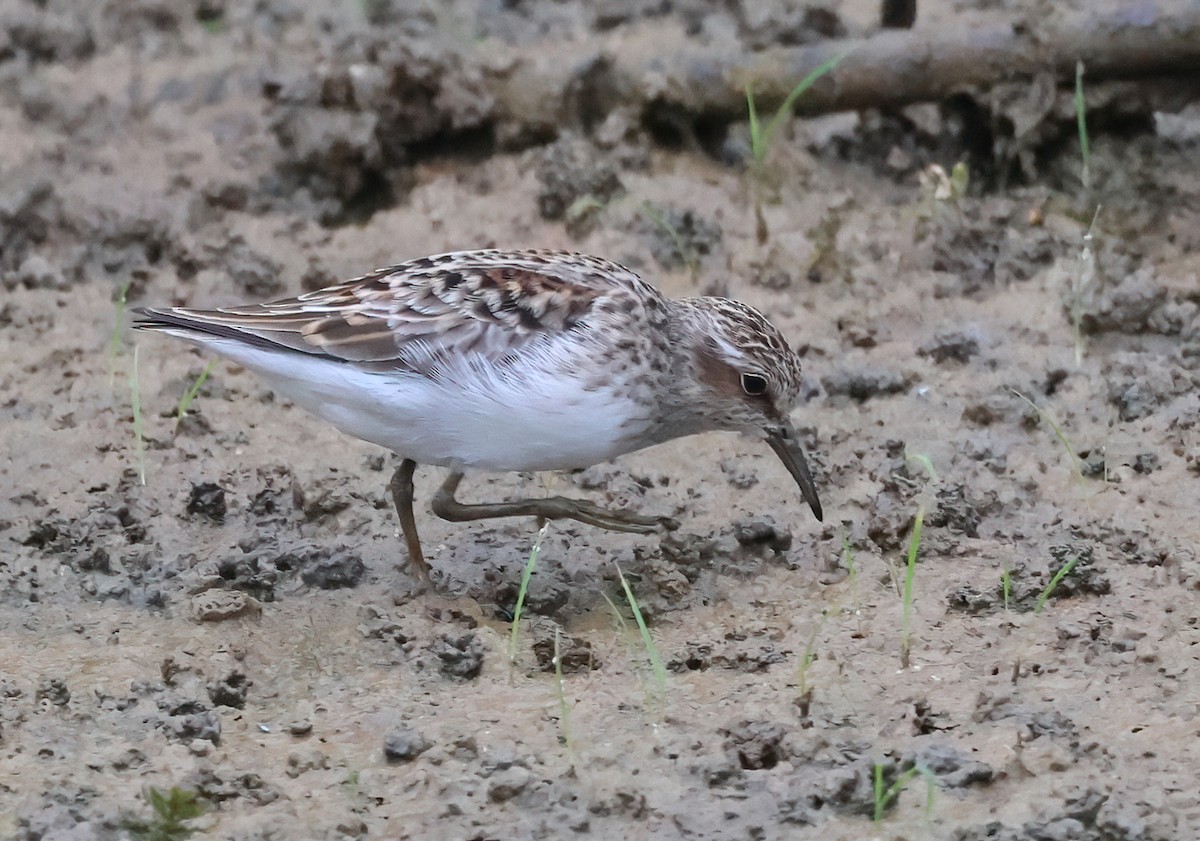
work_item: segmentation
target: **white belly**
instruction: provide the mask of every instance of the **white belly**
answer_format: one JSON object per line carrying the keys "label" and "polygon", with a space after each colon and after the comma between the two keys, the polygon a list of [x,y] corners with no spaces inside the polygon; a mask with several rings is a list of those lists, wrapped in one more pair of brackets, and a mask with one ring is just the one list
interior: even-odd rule
{"label": "white belly", "polygon": [[239,343],[209,342],[210,346],[259,374],[276,391],[349,435],[383,446],[418,463],[497,471],[546,470],[586,467],[643,446],[637,437],[645,425],[630,419],[644,417],[646,409],[606,388],[586,390],[580,380],[569,376],[529,376],[506,380],[489,371],[462,370],[444,382],[402,372],[373,373],[360,370],[351,365],[310,356],[271,353]]}

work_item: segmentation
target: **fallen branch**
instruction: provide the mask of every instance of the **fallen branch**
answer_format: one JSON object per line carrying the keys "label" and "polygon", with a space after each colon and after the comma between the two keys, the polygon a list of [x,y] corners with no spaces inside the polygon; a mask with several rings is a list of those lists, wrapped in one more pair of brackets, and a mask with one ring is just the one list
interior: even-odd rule
{"label": "fallen branch", "polygon": [[746,114],[745,87],[752,83],[761,109],[769,110],[781,103],[798,80],[834,56],[848,54],[833,72],[822,78],[797,104],[798,113],[811,114],[939,100],[955,92],[1051,74],[1065,84],[1073,79],[1077,60],[1085,63],[1090,81],[1188,75],[1200,72],[1200,2],[1185,0],[1173,4],[1148,0],[1080,13],[1054,13],[1036,26],[1008,23],[925,30],[883,30],[868,38],[829,41],[803,46],[774,48],[751,54],[729,47],[691,46],[664,56],[662,31],[631,32],[612,44],[604,58],[550,50],[524,53],[508,70],[488,79],[501,123],[521,132],[546,132],[607,111],[617,104],[634,106],[645,114],[657,111],[712,120],[738,120]]}

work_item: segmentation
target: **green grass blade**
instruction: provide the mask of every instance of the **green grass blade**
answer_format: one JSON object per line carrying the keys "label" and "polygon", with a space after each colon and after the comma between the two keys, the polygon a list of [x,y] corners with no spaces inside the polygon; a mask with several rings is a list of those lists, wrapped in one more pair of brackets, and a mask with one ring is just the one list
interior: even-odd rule
{"label": "green grass blade", "polygon": [[566,698],[561,655],[561,629],[556,626],[554,640],[554,667],[560,713],[561,740],[570,749],[572,745],[569,717],[569,706]]}
{"label": "green grass blade", "polygon": [[792,113],[796,101],[821,78],[829,73],[849,55],[851,51],[847,51],[831,58],[821,64],[812,71],[794,87],[777,110],[767,125],[763,134],[762,142],[764,155],[780,126]]}
{"label": "green grass blade", "polygon": [[1085,347],[1082,324],[1085,313],[1085,292],[1095,283],[1097,271],[1094,243],[1095,229],[1102,206],[1098,204],[1092,220],[1083,237],[1079,260],[1079,269],[1073,280],[1071,291],[1070,311],[1074,340],[1076,366],[1082,365]]}
{"label": "green grass blade", "polygon": [[921,453],[909,452],[906,449],[905,454],[907,460],[915,461],[922,466],[932,481],[938,481],[938,474],[931,459],[928,455]]}
{"label": "green grass blade", "polygon": [[182,396],[177,406],[176,415],[176,421],[177,423],[185,417],[191,404],[199,394],[202,387],[217,364],[217,359],[212,359],[193,383],[185,392]]}
{"label": "green grass blade", "polygon": [[1051,580],[1040,593],[1036,602],[1034,613],[1036,615],[1041,613],[1047,601],[1055,589],[1077,564],[1082,556],[1078,554],[1073,557],[1053,576]]}
{"label": "green grass blade", "polygon": [[1060,426],[1049,412],[1039,407],[1028,397],[1015,389],[1009,388],[1011,392],[1030,406],[1037,414],[1041,420],[1049,425],[1057,438],[1070,457],[1074,473],[1081,475],[1080,461],[1073,447]]}
{"label": "green grass blade", "polygon": [[543,542],[548,532],[551,521],[547,521],[539,530],[530,554],[523,570],[518,592],[516,604],[514,608],[509,641],[509,657],[511,663],[516,661],[520,622],[530,580],[540,556]]}
{"label": "green grass blade", "polygon": [[651,664],[656,683],[661,692],[665,693],[666,685],[666,669],[651,635],[642,613],[629,584],[621,569],[617,566],[618,576],[635,622],[638,628],[649,659]]}
{"label": "green grass blade", "polygon": [[747,84],[745,89],[747,102],[749,127],[751,144],[752,158],[756,164],[761,164],[765,154],[762,131],[755,103],[752,84]]}
{"label": "green grass blade", "polygon": [[630,630],[628,623],[615,602],[605,592],[601,591],[601,595],[608,605],[620,628],[622,633],[629,634]]}
{"label": "green grass blade", "polygon": [[1082,61],[1078,61],[1076,68],[1075,91],[1074,101],[1077,119],[1077,126],[1082,162],[1081,180],[1085,189],[1090,189],[1090,148],[1086,118],[1086,107],[1083,88],[1084,65]]}
{"label": "green grass blade", "polygon": [[694,250],[690,248],[678,230],[663,213],[648,202],[644,202],[642,206],[642,212],[664,231],[668,234],[681,260],[693,276],[697,274],[699,267],[699,259]]}
{"label": "green grass blade", "polygon": [[918,557],[925,513],[924,506],[920,505],[917,510],[907,552],[906,566],[903,593],[903,608],[901,638],[901,662],[902,668],[908,668],[909,663],[911,636],[911,617],[916,564]]}
{"label": "green grass blade", "polygon": [[852,545],[850,541],[849,533],[843,533],[842,540],[842,557],[843,563],[847,571],[847,577],[852,589],[857,579],[858,570],[855,553]]}
{"label": "green grass blade", "polygon": [[[874,767],[873,794],[873,822],[878,823],[883,819],[885,811],[898,797],[911,780],[919,774],[928,774],[927,783],[932,779],[932,774],[917,766],[913,766],[899,775],[890,786],[884,789],[883,782],[883,763],[876,763]],[[933,794],[932,788],[927,788],[926,811],[932,810]]]}
{"label": "green grass blade", "polygon": [[884,798],[883,763],[875,762],[873,769],[873,822],[878,823],[882,820],[886,804]]}
{"label": "green grass blade", "polygon": [[807,642],[798,668],[797,679],[798,686],[801,697],[805,696],[808,691],[807,674],[812,664],[815,660],[815,649],[819,636],[829,617],[828,611],[823,611],[820,620],[814,628]]}

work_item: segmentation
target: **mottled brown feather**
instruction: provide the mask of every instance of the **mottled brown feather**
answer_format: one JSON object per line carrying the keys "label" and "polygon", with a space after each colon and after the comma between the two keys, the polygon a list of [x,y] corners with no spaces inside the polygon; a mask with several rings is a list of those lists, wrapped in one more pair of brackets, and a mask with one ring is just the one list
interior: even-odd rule
{"label": "mottled brown feather", "polygon": [[213,310],[171,309],[146,312],[150,316],[168,316],[175,325],[236,331],[248,339],[345,361],[393,364],[398,367],[425,371],[444,355],[479,354],[490,360],[519,350],[532,340],[578,328],[599,300],[661,298],[658,292],[621,265],[585,255],[546,251],[475,251],[452,253],[410,261],[293,298]]}

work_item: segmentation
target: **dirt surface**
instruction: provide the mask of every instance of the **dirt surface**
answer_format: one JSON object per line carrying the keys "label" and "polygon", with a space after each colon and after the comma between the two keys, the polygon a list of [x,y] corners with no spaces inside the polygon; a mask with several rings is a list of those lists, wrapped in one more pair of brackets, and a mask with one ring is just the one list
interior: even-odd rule
{"label": "dirt surface", "polygon": [[[1200,501],[1200,110],[1151,114],[1123,87],[1089,89],[1091,188],[1082,187],[1071,91],[998,87],[948,103],[801,121],[782,130],[762,172],[750,171],[747,125],[692,124],[631,111],[586,87],[611,40],[740,39],[748,48],[871,32],[876,3],[572,2],[97,2],[3,0],[0,21],[0,838],[36,839],[176,838],[147,804],[150,788],[194,798],[206,811],[189,824],[218,839],[746,838],[1163,841],[1200,836],[1200,568],[1196,555]],[[532,522],[442,523],[426,510],[439,471],[418,472],[419,522],[431,561],[458,598],[405,597],[410,582],[385,484],[395,460],[302,414],[242,370],[218,362],[181,422],[175,409],[208,360],[177,342],[128,334],[122,304],[225,304],[299,292],[425,253],[485,246],[574,248],[627,263],[670,295],[729,294],[764,309],[805,357],[808,401],[795,415],[818,475],[827,521],[817,525],[763,442],[717,434],[678,441],[567,476],[470,476],[470,500],[562,491],[680,519],[681,531],[659,540],[555,523],[546,539],[511,665],[508,619],[536,532]],[[549,45],[573,44],[582,103],[601,103],[539,129],[499,121],[485,83]],[[986,5],[1036,16],[1034,4],[922,3],[918,26],[964,25]],[[616,580],[617,564],[630,578],[667,673],[657,680]],[[910,662],[902,664],[904,562],[919,511],[924,525],[912,587]],[[962,160],[972,176],[964,195],[926,170]],[[873,824],[875,776],[903,791]],[[558,637],[564,670],[561,697],[552,662]]]}

